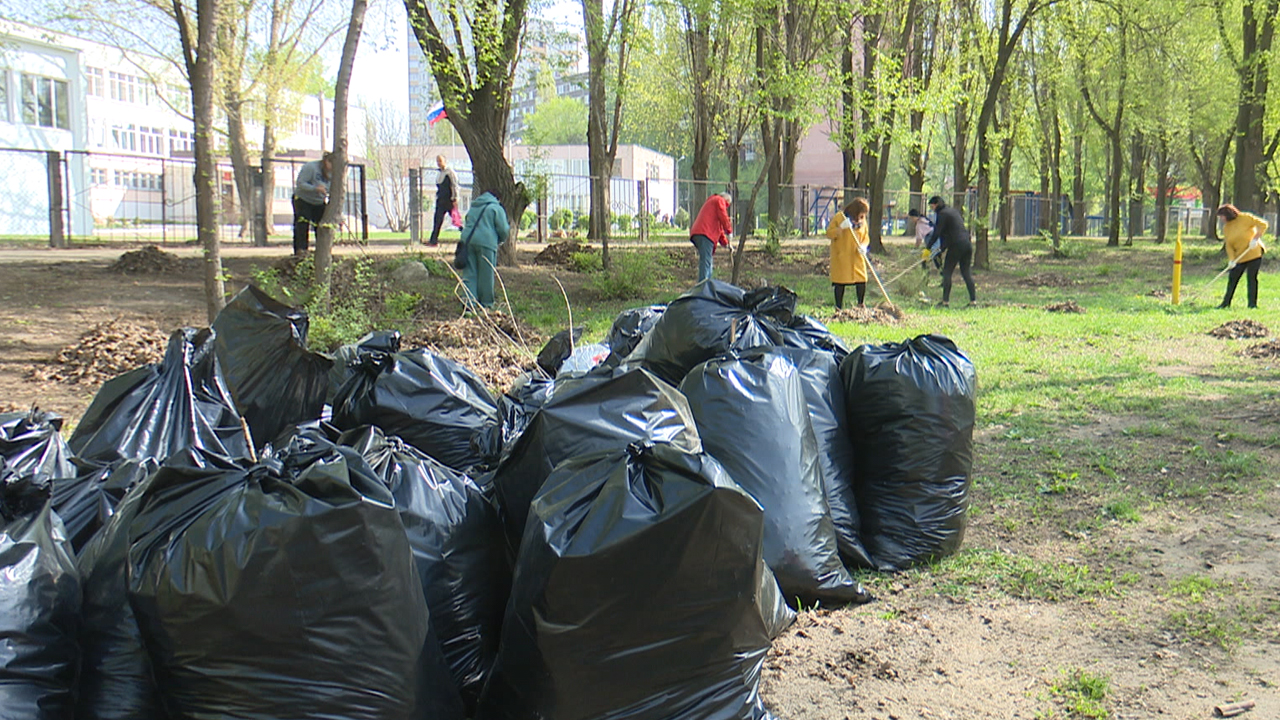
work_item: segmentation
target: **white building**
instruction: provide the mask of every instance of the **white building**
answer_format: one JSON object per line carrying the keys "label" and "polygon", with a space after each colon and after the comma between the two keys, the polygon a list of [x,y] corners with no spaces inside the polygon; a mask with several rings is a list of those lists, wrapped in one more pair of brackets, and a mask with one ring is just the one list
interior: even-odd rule
{"label": "white building", "polygon": [[[0,79],[0,140],[0,148],[61,151],[64,159],[66,195],[71,235],[83,236],[115,227],[195,222],[193,140],[190,93],[182,72],[168,59],[121,50],[95,41],[12,22],[0,22]],[[278,155],[298,158],[277,163],[274,219],[287,225],[291,220],[289,201],[297,168],[332,145],[333,102],[322,97],[295,97],[276,131]],[[0,232],[41,235],[48,228],[47,188],[42,212],[36,203],[11,211],[0,206]],[[24,170],[19,180],[11,174],[0,183],[31,196],[36,185],[29,173],[39,170],[40,188],[46,185],[45,155],[4,151],[5,159],[13,156]],[[352,159],[362,158],[366,151],[364,112],[354,106],[349,114],[348,147]],[[231,166],[224,159],[218,170],[224,217],[233,219],[236,199]],[[245,133],[254,162],[264,128],[248,121]],[[215,131],[225,128],[225,121],[215,119]],[[226,147],[221,134],[216,141]]]}

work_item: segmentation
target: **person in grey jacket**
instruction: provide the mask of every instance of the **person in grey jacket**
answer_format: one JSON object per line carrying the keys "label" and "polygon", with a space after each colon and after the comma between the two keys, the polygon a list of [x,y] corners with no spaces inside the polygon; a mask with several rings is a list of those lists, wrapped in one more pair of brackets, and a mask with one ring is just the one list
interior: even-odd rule
{"label": "person in grey jacket", "polygon": [[325,152],[320,160],[307,162],[301,167],[296,178],[292,200],[294,215],[293,252],[297,255],[305,254],[309,248],[309,234],[312,228],[319,226],[327,203],[330,177],[332,170],[332,153]]}
{"label": "person in grey jacket", "polygon": [[438,170],[436,181],[436,195],[433,228],[427,245],[433,247],[438,245],[439,234],[444,220],[457,205],[458,189],[458,183],[456,174],[448,165],[444,155],[437,155],[436,159]]}
{"label": "person in grey jacket", "polygon": [[475,199],[467,213],[461,241],[467,244],[467,262],[462,275],[468,294],[469,303],[476,303],[485,308],[492,307],[494,300],[494,276],[499,245],[507,240],[510,230],[507,215],[495,190],[489,190]]}

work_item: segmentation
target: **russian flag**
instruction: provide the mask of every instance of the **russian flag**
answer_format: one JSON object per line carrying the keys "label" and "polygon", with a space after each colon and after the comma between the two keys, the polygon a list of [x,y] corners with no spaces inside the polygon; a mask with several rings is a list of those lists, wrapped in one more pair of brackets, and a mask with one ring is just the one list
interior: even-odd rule
{"label": "russian flag", "polygon": [[429,125],[433,125],[447,117],[445,110],[443,101],[439,101],[434,105],[432,106],[426,114],[426,119]]}

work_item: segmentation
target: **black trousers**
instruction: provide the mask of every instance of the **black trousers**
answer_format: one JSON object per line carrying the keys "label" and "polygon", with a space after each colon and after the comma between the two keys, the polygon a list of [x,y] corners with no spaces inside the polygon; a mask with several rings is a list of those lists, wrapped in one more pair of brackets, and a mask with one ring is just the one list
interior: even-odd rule
{"label": "black trousers", "polygon": [[[835,306],[838,309],[842,309],[845,292],[845,288],[850,284],[833,283]],[[866,282],[852,284],[855,288],[858,306],[863,306],[865,301]]]}
{"label": "black trousers", "polygon": [[952,285],[952,277],[957,266],[966,285],[970,302],[976,302],[976,291],[971,271],[972,255],[972,244],[964,247],[955,247],[947,248],[941,272],[943,294],[942,298],[943,302],[949,302]]}
{"label": "black trousers", "polygon": [[445,217],[449,215],[453,205],[452,200],[437,198],[435,205],[433,228],[428,242],[429,246],[438,244],[439,234]]}
{"label": "black trousers", "polygon": [[1247,286],[1248,308],[1257,308],[1258,284],[1258,276],[1262,260],[1262,256],[1247,262],[1238,264],[1229,271],[1227,287],[1221,307],[1229,307],[1242,275],[1247,275]]}
{"label": "black trousers", "polygon": [[309,250],[309,233],[312,227],[318,227],[323,215],[325,206],[310,203],[295,196],[292,200],[294,213],[293,252],[301,255]]}

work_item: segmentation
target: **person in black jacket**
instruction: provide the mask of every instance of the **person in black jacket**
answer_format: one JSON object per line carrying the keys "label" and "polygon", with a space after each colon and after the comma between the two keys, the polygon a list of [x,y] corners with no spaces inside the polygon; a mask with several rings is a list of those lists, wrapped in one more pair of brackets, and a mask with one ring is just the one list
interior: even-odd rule
{"label": "person in black jacket", "polygon": [[436,197],[433,228],[427,245],[433,247],[438,245],[440,231],[445,217],[450,215],[451,211],[456,207],[458,195],[458,184],[456,174],[448,165],[444,156],[439,154],[436,158],[438,169],[436,184],[437,191]]}
{"label": "person in black jacket", "polygon": [[957,265],[968,290],[970,305],[976,304],[976,292],[971,270],[972,256],[973,252],[969,233],[964,226],[963,219],[957,210],[945,204],[940,196],[932,196],[928,202],[936,216],[934,229],[925,245],[930,246],[936,241],[940,241],[940,250],[946,254],[941,271],[943,295],[940,306],[948,307],[952,284],[952,277]]}

